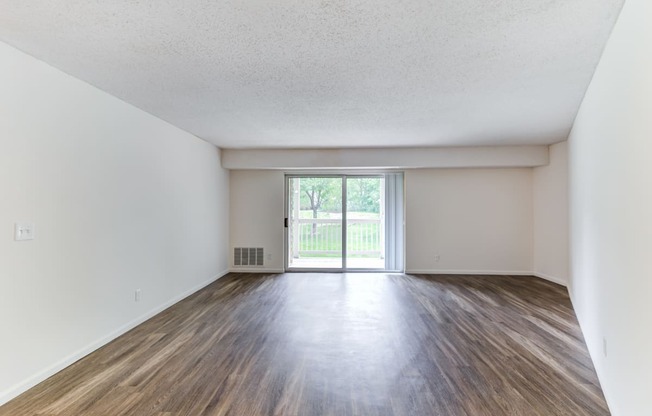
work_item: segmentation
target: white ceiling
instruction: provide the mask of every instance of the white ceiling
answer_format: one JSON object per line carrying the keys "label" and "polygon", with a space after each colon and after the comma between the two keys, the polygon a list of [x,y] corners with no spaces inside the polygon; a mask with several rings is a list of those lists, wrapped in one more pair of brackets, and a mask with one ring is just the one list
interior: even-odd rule
{"label": "white ceiling", "polygon": [[565,140],[623,0],[182,0],[0,0],[0,39],[220,147],[233,148],[439,146],[545,144]]}

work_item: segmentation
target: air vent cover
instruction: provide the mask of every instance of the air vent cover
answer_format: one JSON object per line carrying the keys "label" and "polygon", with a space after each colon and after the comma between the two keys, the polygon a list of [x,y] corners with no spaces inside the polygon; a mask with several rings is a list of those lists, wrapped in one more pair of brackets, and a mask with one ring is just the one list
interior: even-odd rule
{"label": "air vent cover", "polygon": [[255,248],[235,247],[234,250],[234,255],[233,262],[234,266],[264,266],[264,248]]}

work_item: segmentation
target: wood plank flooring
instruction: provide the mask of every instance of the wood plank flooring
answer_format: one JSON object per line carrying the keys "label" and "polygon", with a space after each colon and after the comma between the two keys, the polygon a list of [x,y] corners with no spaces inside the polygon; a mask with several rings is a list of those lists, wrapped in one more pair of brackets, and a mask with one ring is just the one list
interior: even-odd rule
{"label": "wood plank flooring", "polygon": [[552,416],[557,415],[596,416],[609,414],[565,288],[532,277],[440,276],[367,274],[282,274],[276,275],[230,274],[167,310],[1,407],[0,416],[45,415],[137,415],[249,416],[266,415],[310,416],[385,415],[499,416],[504,415]]}

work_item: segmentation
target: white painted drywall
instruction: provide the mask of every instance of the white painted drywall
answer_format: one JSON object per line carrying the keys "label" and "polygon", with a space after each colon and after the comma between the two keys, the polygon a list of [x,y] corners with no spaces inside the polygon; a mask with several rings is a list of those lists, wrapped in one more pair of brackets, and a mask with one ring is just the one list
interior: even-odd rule
{"label": "white painted drywall", "polygon": [[[410,169],[405,171],[406,190],[406,270],[411,272],[434,273],[498,273],[533,274],[533,196],[532,169],[496,169],[475,168],[471,169]],[[264,247],[272,256],[272,260],[266,259],[263,270],[274,271],[283,270],[283,219],[284,173],[279,170],[232,170],[231,175],[231,247]],[[567,262],[567,254],[559,251],[560,247],[549,247],[557,241],[544,235],[539,248],[547,251],[541,255],[552,267]],[[553,149],[556,159],[553,166],[544,168],[556,173],[549,175],[559,180],[561,156]],[[540,273],[541,277],[564,283],[565,273],[559,277],[555,269],[549,274]],[[316,155],[313,161],[307,161],[315,166],[326,163]],[[234,268],[230,257],[232,270],[255,270],[255,268]],[[364,157],[359,165],[353,167],[364,167]],[[437,253],[441,256],[438,262],[434,260]],[[285,160],[292,165],[293,158]]]}
{"label": "white painted drywall", "polygon": [[548,164],[548,146],[495,146],[491,147],[451,147],[429,148],[377,148],[355,149],[265,149],[252,150],[236,149],[224,149],[222,155],[223,166],[228,169],[348,169],[437,168],[524,167],[544,166]]}
{"label": "white painted drywall", "polygon": [[[571,294],[577,314],[613,415],[618,416],[648,416],[652,410],[652,303],[650,299],[652,288],[652,114],[652,3],[648,0],[627,0],[582,105],[569,139],[571,219]],[[603,350],[603,336],[607,341],[607,356]]]}
{"label": "white painted drywall", "polygon": [[406,171],[406,268],[407,272],[444,273],[495,273],[532,274],[532,242],[533,238],[532,221],[532,169],[426,169]]}
{"label": "white painted drywall", "polygon": [[550,162],[548,166],[533,168],[533,204],[534,212],[533,225],[534,229],[533,266],[535,275],[564,285],[568,285],[569,263],[569,235],[568,224],[569,220],[568,179],[568,146],[566,141],[550,146]]}
{"label": "white painted drywall", "polygon": [[[284,217],[284,174],[280,171],[251,170],[253,171],[230,171],[230,216],[231,220],[230,235],[231,248],[229,258],[229,263],[233,271],[282,271],[284,267],[283,249],[284,233],[283,221]],[[233,266],[233,247],[261,247],[265,249],[266,256],[263,267],[241,267],[237,268]]]}
{"label": "white painted drywall", "polygon": [[[165,307],[214,279],[227,269],[228,201],[228,171],[222,169],[217,148],[0,42],[0,280],[0,404]],[[36,225],[36,240],[13,242],[14,221],[33,221]],[[142,289],[142,300],[137,304],[134,299],[135,289]]]}
{"label": "white painted drywall", "polygon": [[[406,221],[407,271],[429,273],[499,273],[532,274],[532,169],[424,169],[406,171]],[[283,269],[283,215],[284,175],[282,171],[248,170],[233,170],[230,178],[231,228],[231,246],[264,247],[272,256],[272,260],[266,260],[263,270],[274,271]],[[441,254],[440,263],[433,262],[435,252]],[[254,270],[254,268],[233,268],[231,270]]]}

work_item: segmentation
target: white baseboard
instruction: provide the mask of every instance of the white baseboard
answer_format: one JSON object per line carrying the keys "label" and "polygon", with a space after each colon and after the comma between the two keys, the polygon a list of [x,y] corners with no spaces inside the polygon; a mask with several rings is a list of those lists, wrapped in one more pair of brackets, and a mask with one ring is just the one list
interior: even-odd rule
{"label": "white baseboard", "polygon": [[536,277],[564,286],[564,287],[568,287],[568,283],[566,279],[563,279],[558,277],[545,274],[536,272],[532,274]]}
{"label": "white baseboard", "polygon": [[533,276],[533,272],[529,271],[515,271],[493,270],[461,270],[457,269],[453,270],[427,269],[412,269],[404,271],[407,274],[440,274],[463,275],[508,275],[529,276]]}
{"label": "white baseboard", "polygon": [[103,346],[154,316],[173,305],[219,279],[230,272],[226,270],[216,275],[204,282],[178,295],[131,321],[118,328],[101,338],[81,349],[60,360],[43,370],[18,383],[4,391],[0,392],[0,405],[4,404],[72,364]]}
{"label": "white baseboard", "polygon": [[230,267],[229,272],[236,273],[284,273],[284,269],[266,268],[254,267],[250,267],[248,268],[231,268]]}

